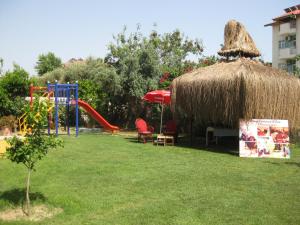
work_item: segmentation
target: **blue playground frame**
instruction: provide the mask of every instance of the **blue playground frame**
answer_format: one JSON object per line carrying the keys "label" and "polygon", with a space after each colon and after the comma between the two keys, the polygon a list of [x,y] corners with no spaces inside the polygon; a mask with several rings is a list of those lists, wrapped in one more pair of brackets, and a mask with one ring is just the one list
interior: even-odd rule
{"label": "blue playground frame", "polygon": [[[64,105],[66,108],[66,122],[67,132],[70,136],[69,116],[70,109],[70,105],[74,105],[75,103],[76,123],[76,138],[78,135],[79,129],[79,117],[78,96],[78,88],[79,86],[77,80],[75,84],[60,84],[56,81],[55,80],[55,84],[50,84],[52,83],[48,82],[47,87],[48,93],[52,92],[54,93],[55,113],[55,130],[56,136],[58,135],[59,121],[59,105]],[[51,121],[49,116],[48,123],[48,134],[50,134],[50,125]]]}

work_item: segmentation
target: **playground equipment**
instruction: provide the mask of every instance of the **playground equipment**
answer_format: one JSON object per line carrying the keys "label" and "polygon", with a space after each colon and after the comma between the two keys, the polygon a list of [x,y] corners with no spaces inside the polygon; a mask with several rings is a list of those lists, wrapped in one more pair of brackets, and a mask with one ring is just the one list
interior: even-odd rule
{"label": "playground equipment", "polygon": [[106,129],[111,130],[113,132],[119,130],[119,127],[112,125],[107,121],[94,109],[87,103],[79,99],[78,101],[78,105],[81,107],[93,118],[101,125]]}
{"label": "playground equipment", "polygon": [[[58,84],[57,82],[54,84],[50,84],[48,81],[48,85],[47,87],[48,93],[53,93],[54,97],[49,99],[53,101],[54,101],[55,115],[55,132],[57,136],[58,134],[59,122],[59,117],[58,113],[59,109],[59,105],[64,105],[66,108],[66,122],[67,132],[69,136],[70,134],[69,117],[70,110],[70,106],[71,104],[75,105],[75,124],[76,136],[78,136],[79,115],[78,102],[78,83],[72,84]],[[50,125],[52,120],[51,119],[49,115],[48,120],[48,134],[50,134]]]}
{"label": "playground equipment", "polygon": [[[68,135],[70,135],[69,117],[70,111],[70,106],[75,106],[75,124],[76,136],[78,136],[79,116],[79,105],[100,124],[103,128],[112,132],[119,130],[119,127],[112,125],[107,121],[94,109],[87,103],[83,101],[78,98],[78,88],[79,86],[77,82],[74,84],[59,84],[56,82],[52,84],[48,82],[47,87],[36,87],[32,85],[30,87],[30,97],[25,99],[29,100],[32,106],[34,98],[34,93],[39,92],[43,92],[42,98],[48,99],[54,104],[50,104],[48,111],[48,134],[50,134],[50,129],[52,121],[52,111],[54,108],[55,122],[55,134],[58,135],[59,121],[59,106],[62,105],[66,107],[66,126]],[[28,127],[26,119],[27,117],[26,113],[19,118],[19,129],[22,134],[26,134],[28,131]]]}

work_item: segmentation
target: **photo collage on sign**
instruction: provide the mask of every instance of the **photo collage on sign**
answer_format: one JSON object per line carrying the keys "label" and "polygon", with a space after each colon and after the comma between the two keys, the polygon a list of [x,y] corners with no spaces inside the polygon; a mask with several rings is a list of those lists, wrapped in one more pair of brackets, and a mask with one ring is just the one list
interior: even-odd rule
{"label": "photo collage on sign", "polygon": [[254,119],[249,121],[245,121],[241,120],[240,125],[239,137],[240,157],[259,157],[282,158],[290,158],[289,139],[289,135],[288,120],[278,120],[258,119]]}

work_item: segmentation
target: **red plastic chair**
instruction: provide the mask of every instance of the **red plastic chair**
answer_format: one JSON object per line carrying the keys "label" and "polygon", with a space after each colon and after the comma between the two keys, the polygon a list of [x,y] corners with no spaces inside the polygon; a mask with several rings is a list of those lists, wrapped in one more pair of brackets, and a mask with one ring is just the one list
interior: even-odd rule
{"label": "red plastic chair", "polygon": [[151,139],[153,142],[153,136],[154,128],[152,126],[148,126],[146,122],[142,119],[141,118],[137,118],[135,122],[135,125],[138,132],[138,141],[142,140],[144,144],[145,142],[146,144],[147,139]]}
{"label": "red plastic chair", "polygon": [[170,120],[165,124],[163,132],[164,135],[173,136],[175,141],[176,143],[177,141],[178,134],[177,129],[176,122],[174,120]]}

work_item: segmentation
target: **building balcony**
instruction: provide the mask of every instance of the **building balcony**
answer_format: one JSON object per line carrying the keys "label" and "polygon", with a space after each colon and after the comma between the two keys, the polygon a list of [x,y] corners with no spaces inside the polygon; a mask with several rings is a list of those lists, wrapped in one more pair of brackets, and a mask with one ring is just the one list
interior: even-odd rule
{"label": "building balcony", "polygon": [[289,36],[285,38],[288,39],[293,39],[291,40],[283,40],[279,41],[279,58],[282,59],[289,59],[295,57],[297,54],[297,50],[296,41],[293,36]]}
{"label": "building balcony", "polygon": [[279,58],[282,59],[287,59],[294,58],[297,54],[297,49],[295,48],[282,48],[284,49],[279,49]]}
{"label": "building balcony", "polygon": [[292,34],[296,33],[296,20],[292,20],[292,21],[286,23],[280,24],[279,29],[279,34],[281,35]]}

